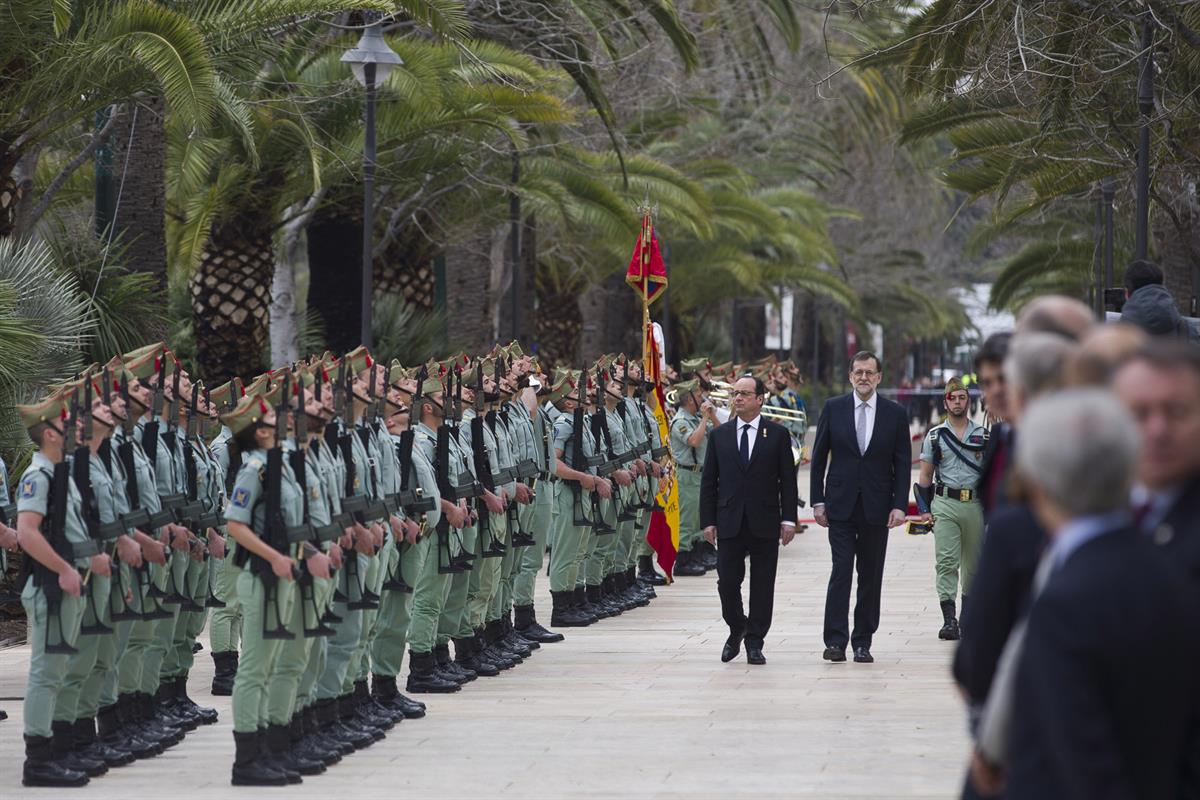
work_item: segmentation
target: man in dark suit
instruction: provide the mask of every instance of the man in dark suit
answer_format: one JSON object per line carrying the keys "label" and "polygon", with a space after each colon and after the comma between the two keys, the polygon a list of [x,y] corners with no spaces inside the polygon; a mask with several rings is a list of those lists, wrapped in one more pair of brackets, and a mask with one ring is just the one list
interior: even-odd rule
{"label": "man in dark suit", "polygon": [[[1158,548],[1135,527],[1126,505],[1139,444],[1134,420],[1107,391],[1090,389],[1056,393],[1034,402],[1022,421],[1023,442],[1016,459],[1038,521],[1050,534],[1050,544],[1037,567],[1027,623],[1015,628],[994,680],[979,728],[980,756],[1006,768],[1004,796],[1027,799],[1179,797],[1188,751],[1188,733],[1200,686],[1195,667],[1200,648],[1193,596]],[[1169,658],[1146,658],[1164,647],[1170,648]]]}
{"label": "man in dark suit", "polygon": [[[874,661],[869,649],[879,622],[881,587],[888,529],[905,523],[912,471],[912,447],[907,416],[901,406],[876,394],[876,388],[882,379],[882,364],[874,353],[860,351],[852,359],[849,376],[854,392],[827,400],[820,417],[811,459],[811,496],[816,523],[828,528],[832,557],[832,569],[827,592],[824,623],[825,660],[843,663],[848,642],[854,646],[854,660],[863,664]],[[849,629],[848,619],[851,578],[857,560],[858,590],[852,635]]]}
{"label": "man in dark suit", "polygon": [[[734,417],[710,433],[702,472],[700,515],[705,539],[718,546],[718,587],[723,617],[731,632],[720,657],[725,663],[737,656],[744,639],[749,664],[765,665],[762,647],[771,623],[779,544],[787,545],[795,535],[798,495],[796,472],[788,429],[760,416],[766,389],[759,378],[743,377],[734,384],[732,395]],[[750,613],[745,615],[741,592],[747,555],[750,559]]]}
{"label": "man in dark suit", "polygon": [[[1114,377],[1114,390],[1137,422],[1142,444],[1133,496],[1139,530],[1165,553],[1169,562],[1196,591],[1200,593],[1200,348],[1177,342],[1157,340],[1150,343],[1118,369]],[[1200,797],[1200,706],[1194,713],[1189,750],[1191,760],[1183,778],[1189,797]],[[1192,602],[1193,622],[1200,614],[1200,602]]]}

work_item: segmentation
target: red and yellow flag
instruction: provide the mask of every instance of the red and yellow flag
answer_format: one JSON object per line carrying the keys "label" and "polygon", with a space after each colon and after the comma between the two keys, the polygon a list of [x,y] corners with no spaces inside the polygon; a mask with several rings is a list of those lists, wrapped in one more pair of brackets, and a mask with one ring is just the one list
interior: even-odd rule
{"label": "red and yellow flag", "polygon": [[642,228],[636,243],[626,275],[626,281],[643,300],[644,305],[648,306],[666,290],[668,282],[666,269],[650,212],[643,214]]}
{"label": "red and yellow flag", "polygon": [[[659,564],[670,582],[679,547],[680,515],[678,488],[674,469],[658,482],[656,499],[657,509],[652,512],[650,524],[647,534],[647,541],[655,552]],[[649,401],[663,442],[670,443],[669,426],[666,414],[666,400],[659,366],[660,362],[657,342],[653,335],[653,326],[648,326],[644,366],[644,373],[655,385]]]}

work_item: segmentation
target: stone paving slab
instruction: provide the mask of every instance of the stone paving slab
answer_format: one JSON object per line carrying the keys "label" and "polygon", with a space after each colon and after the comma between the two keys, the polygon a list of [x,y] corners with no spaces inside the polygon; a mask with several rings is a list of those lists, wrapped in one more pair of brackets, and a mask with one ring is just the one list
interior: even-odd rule
{"label": "stone paving slab", "polygon": [[[261,796],[387,798],[407,797],[636,798],[945,798],[956,796],[968,747],[963,713],[949,676],[951,646],[935,637],[941,618],[933,586],[933,537],[892,532],[885,572],[881,628],[873,647],[874,665],[822,662],[821,622],[830,557],[825,530],[813,526],[780,554],[774,624],[765,648],[769,664],[751,668],[742,657],[726,666],[718,658],[725,637],[713,575],[680,579],[649,606],[584,629],[566,630],[567,642],[542,647],[528,662],[494,679],[480,679],[453,696],[425,696],[429,716],[397,726],[385,740],[296,787],[251,790]],[[221,722],[198,730],[163,756],[113,771],[76,792],[21,788],[21,704],[29,650],[23,647],[0,651],[0,704],[11,717],[0,725],[0,798],[77,796],[98,798],[187,797],[248,797],[252,791],[228,785],[233,748],[229,699],[209,695],[212,666],[206,639],[190,684],[193,699],[220,710]],[[539,617],[549,620],[549,600],[544,579],[539,581]]]}

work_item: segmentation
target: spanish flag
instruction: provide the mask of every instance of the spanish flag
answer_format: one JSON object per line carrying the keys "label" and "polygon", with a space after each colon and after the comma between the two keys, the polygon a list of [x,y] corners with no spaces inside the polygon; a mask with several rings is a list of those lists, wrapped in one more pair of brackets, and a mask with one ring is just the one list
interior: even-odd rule
{"label": "spanish flag", "polygon": [[[679,546],[680,516],[678,488],[674,469],[665,478],[659,481],[656,499],[657,509],[652,512],[650,524],[647,534],[647,541],[655,552],[659,564],[670,582]],[[644,366],[646,376],[651,377],[655,385],[649,401],[656,419],[662,442],[669,443],[669,427],[666,414],[666,402],[659,368],[658,345],[653,335],[648,335],[647,356]]]}
{"label": "spanish flag", "polygon": [[666,290],[668,282],[666,268],[650,213],[644,213],[642,223],[642,228],[636,243],[626,275],[626,282],[643,299],[643,303],[647,307]]}

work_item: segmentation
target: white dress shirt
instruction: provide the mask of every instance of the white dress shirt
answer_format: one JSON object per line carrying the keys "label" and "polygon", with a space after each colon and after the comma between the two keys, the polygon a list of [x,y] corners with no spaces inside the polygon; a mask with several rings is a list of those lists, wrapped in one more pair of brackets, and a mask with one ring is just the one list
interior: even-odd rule
{"label": "white dress shirt", "polygon": [[[760,428],[762,417],[758,415],[748,422],[736,417],[736,445],[740,454],[742,432],[744,428],[748,427],[748,456],[752,457],[756,442],[760,434],[759,428]],[[791,527],[795,527],[795,523],[784,520],[781,524]]]}
{"label": "white dress shirt", "polygon": [[866,410],[866,443],[868,448],[872,438],[875,419],[878,403],[878,395],[874,391],[867,400],[863,401],[856,393],[852,393],[853,401],[853,419],[857,436],[857,425],[860,406],[865,402],[867,407]]}

